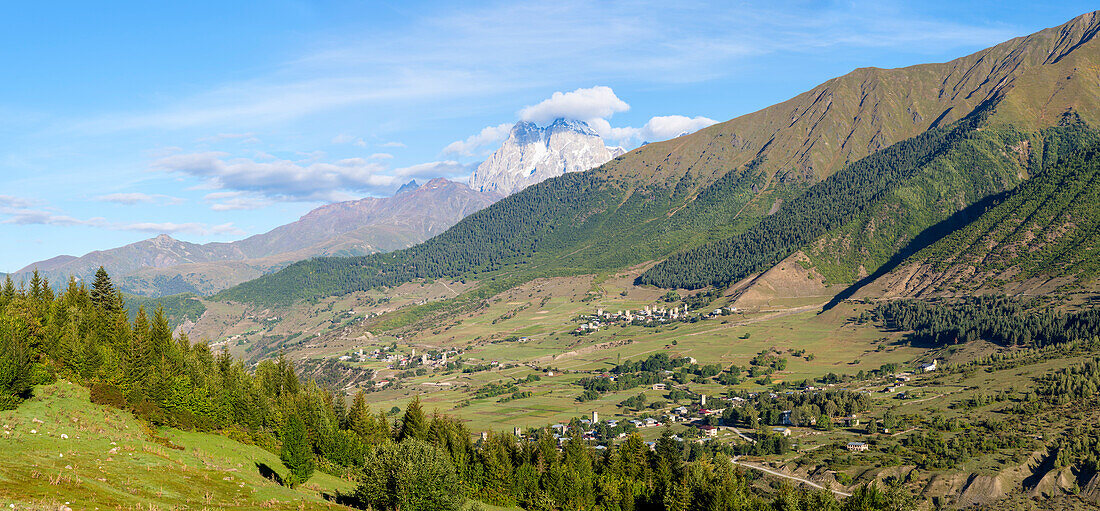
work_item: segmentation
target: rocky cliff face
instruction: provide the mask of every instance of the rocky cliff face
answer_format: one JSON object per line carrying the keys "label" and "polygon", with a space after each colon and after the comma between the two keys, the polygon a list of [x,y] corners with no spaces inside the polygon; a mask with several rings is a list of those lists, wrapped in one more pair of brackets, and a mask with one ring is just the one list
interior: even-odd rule
{"label": "rocky cliff face", "polygon": [[570,172],[586,171],[625,153],[621,147],[605,147],[603,140],[585,122],[559,119],[544,128],[530,122],[517,122],[503,145],[477,168],[471,177],[470,185],[474,190],[509,195],[538,182]]}

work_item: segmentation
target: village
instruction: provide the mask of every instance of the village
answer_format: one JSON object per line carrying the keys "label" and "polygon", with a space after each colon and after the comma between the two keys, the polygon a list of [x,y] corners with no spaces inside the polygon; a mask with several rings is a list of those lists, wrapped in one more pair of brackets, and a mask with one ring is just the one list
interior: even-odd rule
{"label": "village", "polygon": [[737,307],[720,307],[706,313],[692,313],[686,303],[681,306],[670,308],[650,306],[635,311],[629,310],[621,310],[614,312],[597,309],[594,314],[581,315],[576,320],[581,323],[571,332],[575,335],[581,335],[598,331],[602,328],[615,325],[654,326],[677,322],[693,322],[706,319],[712,319],[741,312]]}
{"label": "village", "polygon": [[[837,434],[858,435],[862,439],[845,442],[842,447],[853,453],[867,452],[871,447],[868,431],[886,435],[894,434],[890,427],[867,426],[867,420],[857,413],[825,418],[829,423],[827,427],[819,427],[819,416],[799,417],[791,410],[782,410],[772,425],[761,424],[759,428],[747,430],[737,427],[731,418],[733,409],[749,406],[759,398],[772,402],[783,396],[821,392],[839,387],[835,384],[827,384],[821,387],[811,386],[779,392],[756,392],[709,399],[706,394],[697,394],[688,405],[673,403],[667,411],[646,412],[635,415],[626,414],[602,421],[598,411],[591,411],[589,416],[552,424],[549,428],[560,449],[578,433],[583,441],[596,444],[598,449],[604,449],[635,432],[642,433],[644,438],[653,438],[647,431],[676,427],[670,438],[676,441],[703,443],[712,440],[736,443],[755,444],[767,435],[792,440],[792,435],[803,437],[820,435],[837,427]],[[898,392],[895,397],[905,400],[905,391],[901,389],[919,374],[937,371],[937,360],[917,365],[916,372],[901,372],[884,376],[889,383],[880,391],[888,393]],[[532,441],[539,436],[516,426],[513,431],[517,439]],[[670,391],[669,383],[654,383],[648,387],[654,391]],[[875,391],[862,387],[853,393],[869,396]],[[656,444],[652,439],[644,442],[652,451]],[[713,403],[717,401],[718,407],[708,407],[708,399]],[[486,439],[489,432],[482,432],[482,439]]]}

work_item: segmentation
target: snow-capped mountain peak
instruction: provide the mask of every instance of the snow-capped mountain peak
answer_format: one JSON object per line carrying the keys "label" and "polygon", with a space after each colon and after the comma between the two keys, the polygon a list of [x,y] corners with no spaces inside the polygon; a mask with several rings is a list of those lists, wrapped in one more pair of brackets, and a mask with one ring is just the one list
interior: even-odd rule
{"label": "snow-capped mountain peak", "polygon": [[626,152],[621,148],[605,146],[599,135],[586,123],[582,121],[559,118],[546,127],[541,127],[534,123],[523,121],[517,122],[500,148],[481,163],[470,178],[470,186],[475,190],[509,195],[538,182],[570,172],[585,171],[600,165]]}

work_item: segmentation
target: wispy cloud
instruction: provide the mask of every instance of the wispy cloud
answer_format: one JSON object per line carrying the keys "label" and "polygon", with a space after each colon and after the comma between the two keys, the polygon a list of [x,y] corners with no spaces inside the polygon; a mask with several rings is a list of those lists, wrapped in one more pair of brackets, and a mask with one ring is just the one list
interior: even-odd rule
{"label": "wispy cloud", "polygon": [[361,158],[344,159],[334,162],[317,162],[313,156],[301,161],[279,160],[261,162],[246,158],[230,158],[226,152],[204,152],[174,155],[156,161],[152,166],[165,172],[183,174],[204,180],[211,189],[251,192],[272,200],[320,201],[343,200],[349,197],[348,192],[376,192],[390,187],[396,183],[395,176],[384,174],[384,165]]}
{"label": "wispy cloud", "polygon": [[258,141],[254,133],[250,132],[246,133],[220,133],[212,136],[200,138],[198,142],[218,142],[228,140],[244,140],[251,141],[253,140]]}
{"label": "wispy cloud", "polygon": [[159,194],[150,194],[138,192],[130,192],[128,193],[115,193],[102,195],[95,197],[95,200],[126,205],[147,204],[152,204],[157,203],[167,205],[174,205],[181,204],[186,201],[182,198]]}
{"label": "wispy cloud", "polygon": [[0,223],[19,225],[38,225],[72,227],[88,227],[119,231],[132,231],[176,234],[181,233],[193,234],[202,236],[227,234],[232,235],[241,235],[245,233],[230,223],[210,226],[206,224],[194,222],[181,223],[165,222],[112,222],[102,217],[78,218],[59,212],[47,207],[40,207],[36,209],[29,209],[22,206],[41,205],[28,201],[5,196],[0,198]]}
{"label": "wispy cloud", "polygon": [[339,134],[331,140],[332,145],[333,144],[341,145],[346,144],[350,144],[354,145],[358,147],[366,147],[367,143],[363,139],[359,137],[354,137],[350,135],[344,134]]}
{"label": "wispy cloud", "polygon": [[4,219],[1,223],[21,225],[47,225],[70,226],[105,226],[106,222],[103,218],[99,217],[83,220],[69,216],[48,211],[38,210],[24,210],[13,211],[8,214],[8,218]]}
{"label": "wispy cloud", "polygon": [[227,211],[254,210],[266,207],[274,203],[271,200],[263,197],[258,194],[240,191],[223,191],[219,192],[210,193],[204,196],[204,200],[211,204],[210,209],[216,211]]}
{"label": "wispy cloud", "polygon": [[[832,48],[902,48],[910,52],[935,51],[953,47],[991,44],[1015,35],[1010,28],[1000,25],[972,25],[918,16],[901,3],[860,1],[837,3],[778,2],[770,4],[691,2],[588,2],[564,0],[554,1],[495,2],[474,8],[466,5],[435,11],[439,14],[417,18],[397,29],[377,31],[366,37],[358,33],[332,34],[316,51],[292,58],[268,74],[224,85],[149,111],[110,115],[74,124],[80,129],[111,131],[154,127],[168,129],[216,125],[252,127],[355,105],[446,104],[461,98],[493,98],[505,91],[531,90],[563,83],[623,81],[664,84],[702,81],[736,73],[738,60],[779,52],[806,53]],[[361,139],[352,137],[347,143],[359,143]]]}
{"label": "wispy cloud", "polygon": [[449,178],[463,176],[469,174],[473,170],[471,166],[462,164],[456,161],[447,160],[449,161],[434,161],[396,169],[392,172],[397,176],[406,177],[447,177]]}
{"label": "wispy cloud", "polygon": [[142,223],[116,224],[115,229],[120,230],[143,232],[158,234],[165,233],[170,234],[185,233],[203,236],[216,235],[232,235],[239,236],[247,233],[229,223],[210,226],[202,223],[144,222]]}
{"label": "wispy cloud", "polygon": [[0,195],[0,212],[5,208],[25,208],[30,207],[36,202],[32,200],[8,195]]}
{"label": "wispy cloud", "polygon": [[479,133],[472,135],[463,140],[453,142],[447,145],[443,150],[443,154],[452,154],[468,156],[472,156],[476,150],[502,141],[507,138],[509,132],[514,125],[511,123],[505,123],[494,126],[484,127]]}

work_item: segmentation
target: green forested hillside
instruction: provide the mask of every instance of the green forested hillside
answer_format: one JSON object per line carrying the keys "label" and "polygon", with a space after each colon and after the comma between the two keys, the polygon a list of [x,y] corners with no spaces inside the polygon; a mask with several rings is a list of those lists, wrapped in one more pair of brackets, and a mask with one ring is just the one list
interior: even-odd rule
{"label": "green forested hillside", "polygon": [[192,293],[183,293],[157,298],[152,298],[130,295],[124,295],[124,300],[129,311],[131,321],[135,319],[138,310],[143,309],[150,311],[162,309],[169,322],[173,327],[187,320],[196,321],[205,312],[206,307],[198,296]]}
{"label": "green forested hillside", "polygon": [[990,126],[979,117],[962,121],[948,130],[934,130],[889,148],[848,167],[815,186],[794,203],[788,204],[744,233],[672,257],[643,274],[639,281],[664,287],[702,287],[708,285],[725,285],[770,267],[800,248],[809,256],[812,266],[832,283],[850,283],[883,267],[886,263],[919,248],[911,245],[932,242],[968,221],[951,217],[967,207],[1014,186],[1029,175],[1036,175],[1094,139],[1096,133],[1072,113],[1067,113],[1061,125],[1028,135],[1010,126]]}
{"label": "green forested hillside", "polygon": [[[833,283],[852,283],[867,274],[873,274],[891,261],[897,261],[973,219],[970,215],[989,205],[978,202],[992,200],[997,193],[1013,188],[1024,179],[1037,175],[1066,156],[1091,143],[1097,133],[1071,112],[1067,112],[1059,126],[1025,134],[1010,126],[987,126],[952,149],[949,153],[925,166],[903,183],[845,224],[804,249],[816,269]],[[965,211],[968,205],[979,206],[975,212]]]}
{"label": "green forested hillside", "polygon": [[1050,152],[1062,151],[1063,159],[1043,170],[1008,194],[1003,201],[969,224],[953,232],[911,257],[893,274],[883,278],[883,284],[910,293],[951,288],[955,291],[976,289],[1035,278],[1042,280],[1059,279],[1067,285],[1097,277],[1100,266],[1100,147],[1094,134],[1083,139],[1094,141],[1090,146],[1066,155],[1066,147],[1051,147]]}

